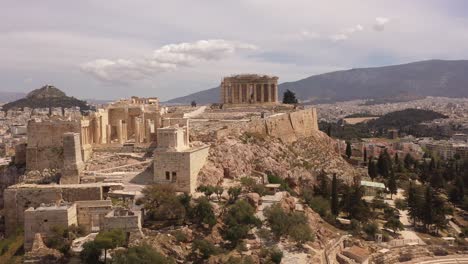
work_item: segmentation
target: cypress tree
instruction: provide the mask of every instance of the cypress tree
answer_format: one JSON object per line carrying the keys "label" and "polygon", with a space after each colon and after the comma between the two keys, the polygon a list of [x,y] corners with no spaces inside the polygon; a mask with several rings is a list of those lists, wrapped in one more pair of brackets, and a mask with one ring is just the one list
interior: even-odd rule
{"label": "cypress tree", "polygon": [[286,104],[297,104],[298,102],[298,101],[294,92],[293,92],[288,89],[284,92],[283,97],[283,103]]}
{"label": "cypress tree", "polygon": [[432,209],[433,203],[433,194],[432,189],[429,185],[426,189],[422,214],[422,219],[426,229],[432,224],[433,224],[434,220],[433,207]]}
{"label": "cypress tree", "polygon": [[364,146],[363,157],[364,162],[367,162],[367,148],[365,147]]}
{"label": "cypress tree", "polygon": [[332,214],[336,216],[339,214],[338,201],[338,192],[337,194],[338,184],[336,174],[333,174],[332,182],[331,201],[331,210]]}
{"label": "cypress tree", "polygon": [[415,187],[414,186],[412,181],[411,180],[409,185],[407,199],[406,201],[408,206],[408,212],[413,221],[413,226],[415,226],[416,222],[419,217],[419,200],[417,191]]}
{"label": "cypress tree", "polygon": [[346,141],[346,155],[349,160],[352,154],[351,142],[350,144],[349,140],[347,143]]}
{"label": "cypress tree", "polygon": [[408,155],[407,153],[404,159],[404,164],[405,168],[409,170],[409,168],[410,170],[413,164],[413,160],[412,156],[408,153]]}
{"label": "cypress tree", "polygon": [[391,200],[394,193],[395,195],[397,192],[397,188],[396,177],[394,172],[393,169],[390,173],[390,176],[388,180],[387,187],[388,188],[391,195]]}

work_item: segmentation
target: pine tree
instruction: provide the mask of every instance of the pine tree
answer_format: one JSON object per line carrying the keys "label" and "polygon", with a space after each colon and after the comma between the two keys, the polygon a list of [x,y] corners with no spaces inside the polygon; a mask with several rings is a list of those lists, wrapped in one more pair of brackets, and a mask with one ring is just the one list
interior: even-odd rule
{"label": "pine tree", "polygon": [[339,212],[338,203],[338,184],[336,174],[334,174],[332,179],[332,183],[331,200],[331,211],[333,215],[338,216]]}
{"label": "pine tree", "polygon": [[444,185],[444,180],[441,174],[437,171],[433,172],[431,177],[430,180],[430,185],[435,189],[439,189],[443,187]]}
{"label": "pine tree", "polygon": [[391,195],[391,200],[394,193],[395,195],[397,192],[397,188],[396,177],[394,172],[393,169],[390,173],[390,176],[388,180],[387,187]]}
{"label": "pine tree", "polygon": [[413,221],[413,226],[415,226],[416,222],[419,217],[419,206],[420,202],[419,201],[419,197],[416,189],[414,186],[412,181],[411,180],[409,185],[406,202],[408,206],[408,212]]}
{"label": "pine tree", "polygon": [[352,149],[351,144],[348,140],[348,142],[346,142],[346,155],[349,160],[352,154]]}
{"label": "pine tree", "polygon": [[428,186],[425,193],[424,202],[422,213],[422,219],[426,229],[431,225],[432,225],[434,221],[433,206],[433,196],[432,187]]}
{"label": "pine tree", "polygon": [[298,102],[298,101],[294,92],[293,92],[288,89],[288,90],[285,91],[283,95],[283,103],[286,104],[297,104]]}

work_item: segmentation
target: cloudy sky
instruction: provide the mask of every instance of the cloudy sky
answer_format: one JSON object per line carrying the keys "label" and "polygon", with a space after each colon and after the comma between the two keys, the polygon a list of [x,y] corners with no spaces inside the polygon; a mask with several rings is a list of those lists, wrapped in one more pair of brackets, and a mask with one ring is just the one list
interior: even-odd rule
{"label": "cloudy sky", "polygon": [[157,96],[164,100],[217,86],[223,76],[238,73],[264,73],[280,76],[280,82],[297,80],[312,75],[335,70],[395,64],[427,59],[468,59],[468,1],[460,0],[381,0],[235,0],[109,0],[105,1],[91,0],[68,1],[58,0],[27,1],[23,0],[9,1],[3,0],[0,9],[0,91],[29,91],[45,84],[52,84],[69,94],[81,98],[114,99],[132,96]]}

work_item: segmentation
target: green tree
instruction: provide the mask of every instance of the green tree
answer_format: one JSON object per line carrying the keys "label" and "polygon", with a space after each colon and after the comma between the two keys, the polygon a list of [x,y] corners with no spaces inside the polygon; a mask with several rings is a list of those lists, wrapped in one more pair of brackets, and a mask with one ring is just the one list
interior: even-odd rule
{"label": "green tree", "polygon": [[191,102],[191,107],[196,107],[197,105],[196,101],[194,100],[192,101]]}
{"label": "green tree", "polygon": [[376,177],[377,177],[377,166],[373,158],[374,157],[370,157],[369,159],[368,166],[368,172],[369,176],[373,182]]}
{"label": "green tree", "polygon": [[213,207],[209,201],[206,197],[201,197],[197,199],[197,202],[194,208],[193,206],[192,213],[194,221],[200,224],[205,224],[211,227],[215,225],[216,223],[216,217],[213,211]]}
{"label": "green tree", "polygon": [[184,220],[187,213],[186,208],[187,204],[183,204],[183,199],[178,196],[173,186],[160,184],[162,185],[150,185],[144,188],[142,192],[144,196],[142,200],[144,208],[146,212],[147,217],[151,220]]}
{"label": "green tree", "polygon": [[115,229],[109,231],[101,232],[97,235],[94,241],[97,247],[100,249],[104,250],[104,263],[106,263],[107,257],[107,250],[122,246],[126,243],[126,234],[120,229]]}
{"label": "green tree", "polygon": [[301,244],[314,239],[313,233],[308,224],[308,220],[304,213],[300,212],[293,212],[289,213],[283,210],[283,209],[279,204],[275,204],[266,209],[264,214],[268,222],[273,233],[276,237],[289,236],[293,240],[299,244]]}
{"label": "green tree", "polygon": [[298,101],[294,92],[293,92],[288,89],[284,92],[283,97],[283,104],[297,104],[298,102]]}
{"label": "green tree", "polygon": [[95,241],[91,241],[83,244],[83,249],[80,253],[80,257],[83,263],[90,264],[100,264],[99,258],[101,255],[101,249]]}
{"label": "green tree", "polygon": [[389,218],[385,224],[384,225],[385,228],[389,228],[390,229],[395,233],[397,233],[397,231],[405,229],[402,223],[400,221],[396,216],[392,216],[394,217]]}
{"label": "green tree", "polygon": [[444,179],[440,173],[436,171],[434,171],[431,176],[430,178],[430,182],[431,186],[435,189],[439,189],[443,188],[444,184]]}
{"label": "green tree", "polygon": [[424,204],[422,218],[424,224],[427,230],[430,225],[432,225],[434,221],[433,204],[434,195],[431,186],[427,186],[424,198]]}
{"label": "green tree", "polygon": [[197,189],[198,192],[202,192],[208,199],[212,196],[211,195],[215,193],[215,187],[210,185],[200,185]]}
{"label": "green tree", "polygon": [[204,240],[195,240],[193,243],[193,247],[192,249],[193,253],[198,255],[203,259],[208,259],[210,256],[215,255],[221,253],[221,249],[217,247],[210,242],[206,240],[202,239]]}
{"label": "green tree", "polygon": [[416,222],[419,218],[421,214],[422,208],[421,209],[422,200],[420,195],[418,191],[414,185],[412,181],[410,181],[409,186],[407,193],[407,197],[406,201],[410,218],[413,220],[413,226],[415,226]]}
{"label": "green tree", "polygon": [[338,216],[339,214],[339,209],[338,190],[338,183],[337,179],[336,174],[333,174],[332,182],[331,201],[331,211],[333,215]]}
{"label": "green tree", "polygon": [[397,192],[397,185],[395,173],[394,174],[393,169],[390,173],[390,176],[387,182],[387,187],[391,196],[391,200],[394,193],[395,195]]}
{"label": "green tree", "polygon": [[252,227],[261,225],[261,221],[255,217],[255,210],[249,203],[244,200],[238,200],[236,203],[229,207],[229,208],[225,215],[224,220],[225,227],[222,233],[224,238],[230,242],[232,246],[236,246],[240,240],[246,237],[249,231]]}
{"label": "green tree", "polygon": [[350,158],[352,155],[352,147],[350,142],[348,140],[346,143],[346,150],[345,152],[348,159],[350,159]]}
{"label": "green tree", "polygon": [[241,188],[239,187],[230,187],[228,190],[229,199],[229,203],[231,203],[231,204],[235,202],[241,193]]}
{"label": "green tree", "polygon": [[174,259],[165,256],[158,252],[150,246],[146,244],[135,246],[129,248],[125,251],[118,251],[112,255],[112,263],[115,264],[175,264]]}
{"label": "green tree", "polygon": [[409,170],[413,167],[414,161],[413,157],[408,153],[407,153],[404,159],[404,165],[407,170]]}

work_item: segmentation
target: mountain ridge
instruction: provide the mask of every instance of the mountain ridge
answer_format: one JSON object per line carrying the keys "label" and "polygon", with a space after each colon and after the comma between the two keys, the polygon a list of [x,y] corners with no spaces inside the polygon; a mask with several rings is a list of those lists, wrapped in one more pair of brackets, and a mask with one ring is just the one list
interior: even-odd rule
{"label": "mountain ridge", "polygon": [[[433,59],[402,64],[375,67],[355,68],[313,75],[296,81],[281,83],[279,87],[280,100],[283,93],[288,89],[296,93],[297,98],[304,102],[333,102],[360,99],[376,99],[382,101],[400,101],[411,100],[429,96],[460,97],[468,97],[468,64],[468,60],[437,60]],[[219,88],[216,87],[166,101],[166,103],[179,104],[187,104],[194,99],[198,104],[219,103]]]}

